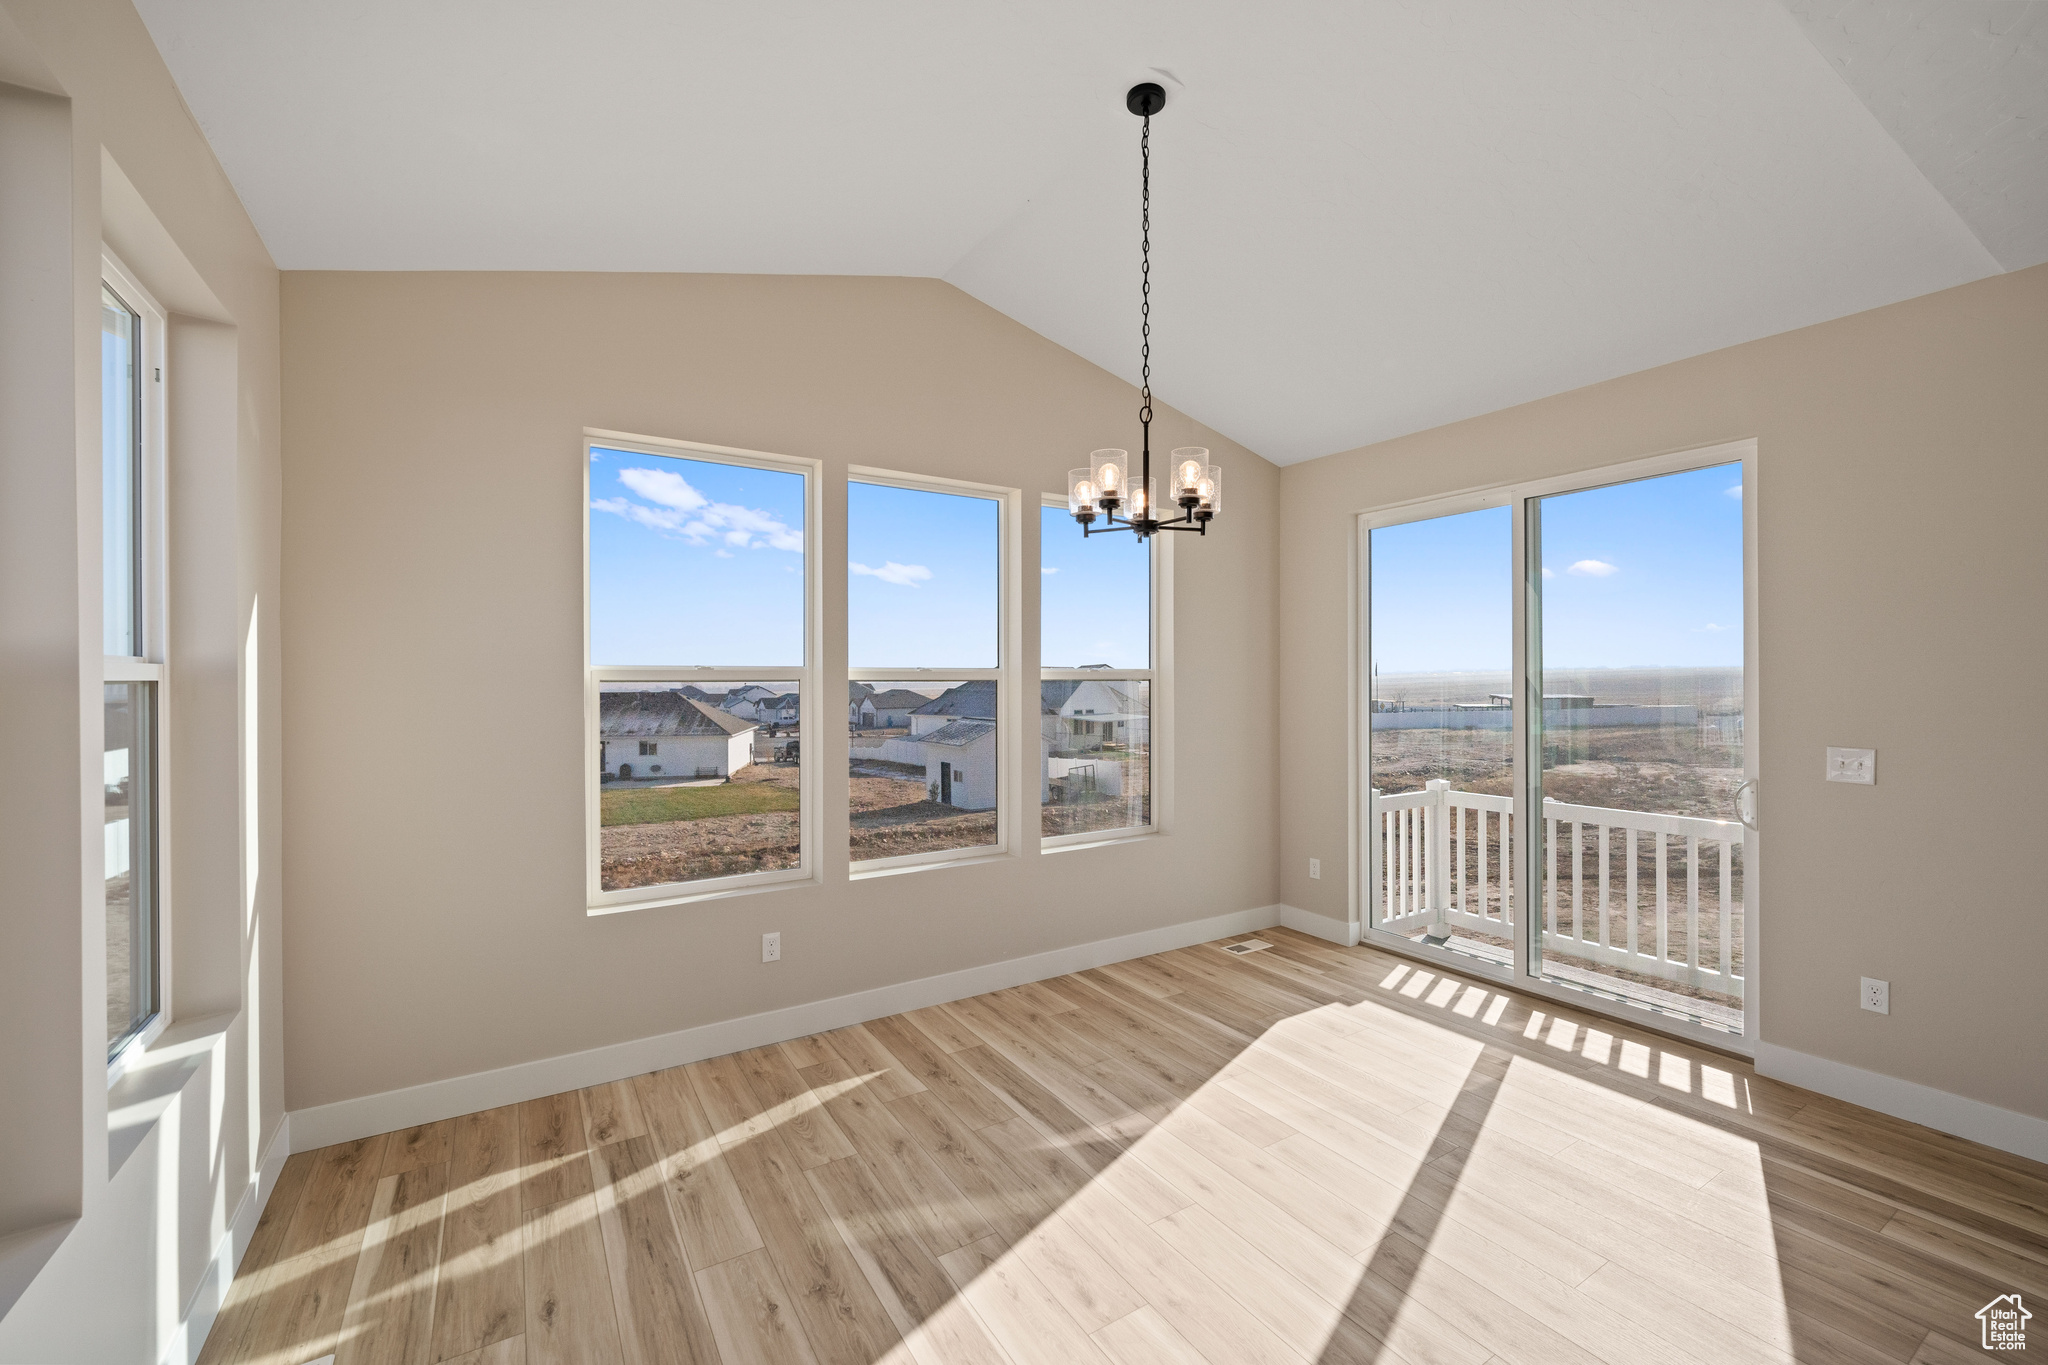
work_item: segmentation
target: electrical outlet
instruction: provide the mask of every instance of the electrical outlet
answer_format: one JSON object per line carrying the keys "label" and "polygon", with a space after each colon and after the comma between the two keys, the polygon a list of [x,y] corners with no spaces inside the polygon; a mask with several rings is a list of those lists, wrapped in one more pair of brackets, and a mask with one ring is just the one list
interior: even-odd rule
{"label": "electrical outlet", "polygon": [[1875,749],[1859,749],[1828,747],[1826,751],[1826,781],[1874,786],[1875,774]]}
{"label": "electrical outlet", "polygon": [[1320,879],[1321,869],[1320,859],[1316,858],[1309,858],[1309,875],[1311,879]]}
{"label": "electrical outlet", "polygon": [[1889,1015],[1889,982],[1870,978],[1861,978],[1860,1004],[1862,1009],[1876,1013]]}
{"label": "electrical outlet", "polygon": [[762,934],[762,962],[767,963],[778,962],[781,958],[781,937],[779,931]]}

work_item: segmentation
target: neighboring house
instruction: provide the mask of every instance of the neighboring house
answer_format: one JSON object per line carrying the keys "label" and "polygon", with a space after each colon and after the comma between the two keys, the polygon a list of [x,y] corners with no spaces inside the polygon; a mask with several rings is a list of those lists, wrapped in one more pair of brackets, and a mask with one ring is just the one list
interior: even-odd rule
{"label": "neighboring house", "polygon": [[997,716],[997,683],[993,680],[978,680],[959,684],[911,711],[908,716],[911,737],[916,739],[935,731],[956,720],[985,720],[993,723]]}
{"label": "neighboring house", "polygon": [[704,699],[721,709],[749,719],[758,719],[753,704],[763,699],[771,698],[775,695],[771,689],[760,685],[748,685],[729,690],[720,697]]}
{"label": "neighboring house", "polygon": [[942,804],[968,810],[994,809],[997,803],[996,772],[996,723],[992,720],[954,719],[917,737],[916,742],[925,753],[925,778],[930,798]]}
{"label": "neighboring house", "polygon": [[875,710],[872,699],[875,694],[874,688],[862,682],[849,682],[848,689],[849,717],[849,727],[853,729],[875,728]]}
{"label": "neighboring house", "polygon": [[769,713],[772,707],[764,708],[764,704],[776,702],[777,696],[770,688],[758,685],[749,685],[728,691],[716,704],[722,709],[744,719],[767,723],[772,717]]}
{"label": "neighboring house", "polygon": [[897,688],[873,694],[871,704],[873,717],[871,723],[874,728],[910,728],[912,713],[931,703],[934,699],[926,695],[907,689]]}
{"label": "neighboring house", "polygon": [[798,724],[800,712],[799,693],[791,692],[756,703],[757,718],[763,721],[785,726]]}
{"label": "neighboring house", "polygon": [[729,777],[751,762],[757,724],[671,689],[641,692],[605,692],[600,694],[600,767],[604,776],[621,780],[652,777]]}
{"label": "neighboring house", "polygon": [[1106,744],[1141,746],[1149,742],[1149,717],[1138,696],[1139,682],[1116,680],[1069,680],[1041,682],[1041,724],[1044,746],[1051,752],[1070,752],[1097,749]]}

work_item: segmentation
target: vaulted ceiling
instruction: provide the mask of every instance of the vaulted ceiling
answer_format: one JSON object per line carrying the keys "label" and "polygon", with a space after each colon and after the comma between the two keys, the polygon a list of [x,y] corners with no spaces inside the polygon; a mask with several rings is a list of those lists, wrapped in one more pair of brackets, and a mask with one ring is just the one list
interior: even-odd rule
{"label": "vaulted ceiling", "polygon": [[1154,122],[1155,386],[1161,398],[1280,463],[1292,463],[2048,259],[2048,6],[2025,0],[1424,0],[1107,2],[1103,0],[777,0],[772,5],[666,0],[361,0],[319,6],[260,0],[136,0],[161,51],[280,267],[288,269],[686,271],[937,276],[1126,379],[1136,379],[1137,126],[1121,96],[1136,79],[1160,80],[1170,104]]}

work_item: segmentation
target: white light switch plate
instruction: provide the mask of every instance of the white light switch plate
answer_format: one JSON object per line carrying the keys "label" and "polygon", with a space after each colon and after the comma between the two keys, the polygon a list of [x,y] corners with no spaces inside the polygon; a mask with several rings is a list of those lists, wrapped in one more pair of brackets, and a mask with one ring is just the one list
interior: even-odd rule
{"label": "white light switch plate", "polygon": [[1829,747],[1826,751],[1826,780],[1832,782],[1873,785],[1875,778],[1875,750]]}

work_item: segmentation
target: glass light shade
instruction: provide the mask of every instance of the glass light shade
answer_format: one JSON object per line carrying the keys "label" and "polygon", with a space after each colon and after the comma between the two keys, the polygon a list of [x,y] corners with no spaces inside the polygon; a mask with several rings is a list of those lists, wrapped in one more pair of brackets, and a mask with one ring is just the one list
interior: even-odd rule
{"label": "glass light shade", "polygon": [[1205,513],[1213,515],[1220,513],[1222,486],[1222,469],[1216,465],[1209,465],[1205,467],[1202,483],[1197,487],[1197,495],[1200,500],[1196,509],[1197,514]]}
{"label": "glass light shade", "polygon": [[1176,500],[1196,492],[1207,467],[1208,448],[1198,447],[1183,447],[1172,450],[1173,473],[1171,483],[1173,496]]}
{"label": "glass light shade", "polygon": [[1094,471],[1094,481],[1099,491],[1098,497],[1124,498],[1129,488],[1128,451],[1121,449],[1109,448],[1094,451],[1091,455],[1091,466]]}
{"label": "glass light shade", "polygon": [[1127,518],[1135,520],[1155,515],[1157,483],[1157,478],[1145,480],[1142,487],[1133,486],[1124,509]]}
{"label": "glass light shade", "polygon": [[1095,471],[1091,466],[1069,471],[1069,513],[1078,516],[1085,512],[1092,517],[1097,511],[1096,500],[1100,495],[1100,489],[1094,478]]}

